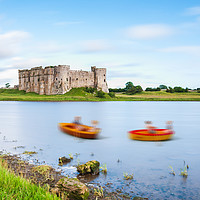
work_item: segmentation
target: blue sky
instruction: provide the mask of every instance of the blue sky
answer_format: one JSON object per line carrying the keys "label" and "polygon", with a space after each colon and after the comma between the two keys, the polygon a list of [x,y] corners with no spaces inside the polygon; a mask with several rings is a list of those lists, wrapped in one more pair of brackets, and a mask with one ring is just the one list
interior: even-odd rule
{"label": "blue sky", "polygon": [[135,0],[72,0],[36,0],[32,1],[22,0],[0,0],[0,86],[4,86],[8,82],[13,85],[18,83],[18,69],[30,68],[38,66],[43,66],[65,64],[70,65],[72,69],[77,69],[90,70],[90,66],[107,67],[107,78],[109,87],[124,87],[126,82],[131,81],[136,85],[140,85],[144,88],[149,87],[156,87],[162,84],[169,86],[179,86],[193,88],[200,87],[200,2],[195,0],[161,0],[143,0],[139,1]]}

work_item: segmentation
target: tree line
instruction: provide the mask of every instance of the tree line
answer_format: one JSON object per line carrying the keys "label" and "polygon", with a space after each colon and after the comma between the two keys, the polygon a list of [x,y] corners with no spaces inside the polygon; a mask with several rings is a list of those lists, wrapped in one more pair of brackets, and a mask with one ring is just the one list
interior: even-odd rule
{"label": "tree line", "polygon": [[[134,86],[132,82],[131,83],[130,81],[126,83],[124,88],[109,88],[109,92],[120,92],[128,94],[132,94],[139,93],[143,91],[142,87],[140,85],[136,86]],[[160,86],[155,88],[149,87],[146,88],[145,91],[159,91],[164,90],[169,93],[177,93],[188,92],[189,90],[186,86],[186,88],[179,87],[181,86],[176,86],[173,88],[169,86],[169,87],[165,85],[160,85]],[[198,89],[194,89],[199,93],[200,93],[200,88],[196,88]]]}

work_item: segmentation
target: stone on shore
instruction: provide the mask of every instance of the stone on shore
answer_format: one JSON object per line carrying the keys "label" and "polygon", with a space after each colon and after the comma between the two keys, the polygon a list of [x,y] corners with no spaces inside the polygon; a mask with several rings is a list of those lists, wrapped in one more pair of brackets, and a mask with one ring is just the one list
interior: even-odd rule
{"label": "stone on shore", "polygon": [[63,157],[59,157],[59,165],[61,165],[61,166],[70,162],[71,162],[71,159],[70,158],[66,158],[64,155]]}
{"label": "stone on shore", "polygon": [[89,194],[89,190],[86,186],[86,185],[82,183],[76,178],[67,178],[67,177],[59,180],[55,186],[56,187],[51,190],[52,193],[57,194],[57,195],[62,197],[63,195],[69,199],[83,200],[88,199]]}
{"label": "stone on shore", "polygon": [[99,169],[100,163],[98,161],[92,160],[93,161],[88,161],[87,163],[77,166],[77,170],[80,174],[81,175],[90,174],[95,175],[99,174]]}

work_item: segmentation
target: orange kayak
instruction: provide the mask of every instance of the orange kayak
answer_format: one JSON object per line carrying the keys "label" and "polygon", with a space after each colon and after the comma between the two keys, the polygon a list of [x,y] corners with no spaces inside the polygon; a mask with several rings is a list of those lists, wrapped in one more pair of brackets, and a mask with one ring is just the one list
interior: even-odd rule
{"label": "orange kayak", "polygon": [[151,141],[159,141],[168,140],[172,138],[175,133],[174,132],[174,131],[167,129],[154,129],[155,133],[149,133],[147,129],[143,129],[139,130],[133,130],[128,132],[129,136],[129,138],[134,140]]}
{"label": "orange kayak", "polygon": [[93,139],[97,138],[98,135],[101,129],[97,128],[93,132],[92,129],[93,127],[85,125],[78,125],[78,126],[80,129],[80,130],[76,128],[77,126],[77,125],[73,123],[59,123],[58,125],[61,131],[62,131],[70,135],[77,137],[88,139]]}

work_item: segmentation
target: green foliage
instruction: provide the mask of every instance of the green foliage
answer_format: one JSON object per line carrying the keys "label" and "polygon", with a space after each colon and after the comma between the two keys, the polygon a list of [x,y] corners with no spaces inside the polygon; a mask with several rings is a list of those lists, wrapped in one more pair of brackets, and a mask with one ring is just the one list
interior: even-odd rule
{"label": "green foliage", "polygon": [[99,168],[103,171],[102,172],[106,174],[107,172],[107,165],[105,164],[101,167]]}
{"label": "green foliage", "polygon": [[167,89],[167,86],[165,85],[160,85],[159,88],[162,89]]}
{"label": "green foliage", "polygon": [[113,88],[115,89],[109,88],[109,92],[125,92],[125,88]]}
{"label": "green foliage", "polygon": [[113,92],[109,92],[108,94],[111,98],[115,98],[115,93]]}
{"label": "green foliage", "polygon": [[132,82],[128,82],[125,84],[126,88],[125,86],[125,91],[127,91],[133,87],[134,86]]}
{"label": "green foliage", "polygon": [[159,87],[155,88],[147,87],[145,91],[160,91],[162,89]]}
{"label": "green foliage", "polygon": [[5,85],[6,88],[9,88],[10,86],[9,82],[8,84],[7,82]]}
{"label": "green foliage", "polygon": [[68,92],[63,95],[67,96],[85,96],[89,95],[85,90],[85,88],[83,87],[79,87],[81,88],[73,88]]}
{"label": "green foliage", "polygon": [[169,166],[170,170],[171,168],[170,174],[173,174],[175,177],[175,171],[174,171],[172,166]]}
{"label": "green foliage", "polygon": [[26,94],[26,92],[22,90],[20,91],[17,89],[0,89],[0,94],[10,94],[21,95]]}
{"label": "green foliage", "polygon": [[173,93],[175,92],[178,93],[188,92],[188,88],[186,86],[186,89],[185,89],[181,87],[177,87],[177,86],[173,88],[172,87],[168,87],[170,88],[166,90],[166,92]]}
{"label": "green foliage", "polygon": [[180,175],[184,177],[187,177],[188,176],[187,167],[185,165],[184,169],[181,169],[181,171]]}
{"label": "green foliage", "polygon": [[37,154],[37,152],[33,151],[24,151],[23,154],[32,155],[33,154]]}
{"label": "green foliage", "polygon": [[73,159],[73,155],[70,153],[69,155],[70,159]]}
{"label": "green foliage", "polygon": [[129,180],[133,179],[133,174],[123,173],[123,176],[125,180]]}
{"label": "green foliage", "polygon": [[94,94],[93,93],[97,90],[95,88],[89,87],[85,87],[85,91],[88,93]]}
{"label": "green foliage", "polygon": [[103,198],[104,197],[103,188],[102,187],[99,189],[100,188],[94,189],[94,195],[97,197]]}
{"label": "green foliage", "polygon": [[1,160],[0,163],[0,175],[1,173],[0,180],[0,186],[1,190],[0,195],[0,199],[35,199],[41,200],[43,199],[54,200],[61,199],[58,197],[48,192],[48,189],[44,189],[44,188],[31,183],[25,179],[19,176],[17,176],[13,173],[9,171],[8,171],[5,161]]}
{"label": "green foliage", "polygon": [[168,87],[170,88],[165,91],[169,93],[174,93],[174,89],[172,87]]}
{"label": "green foliage", "polygon": [[134,86],[126,91],[126,94],[132,94],[130,95],[134,94],[139,93],[143,91],[142,87],[138,85],[139,86]]}
{"label": "green foliage", "polygon": [[97,91],[97,95],[96,96],[100,98],[105,98],[105,93],[101,90],[99,91]]}
{"label": "green foliage", "polygon": [[174,92],[188,92],[188,88],[185,89],[181,87],[174,87]]}

